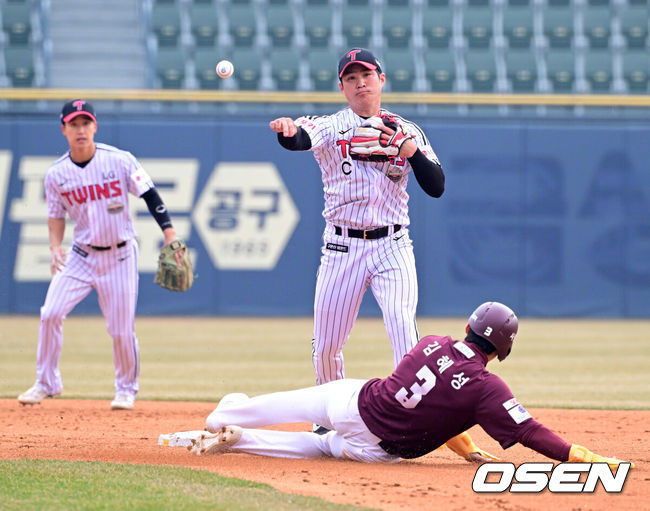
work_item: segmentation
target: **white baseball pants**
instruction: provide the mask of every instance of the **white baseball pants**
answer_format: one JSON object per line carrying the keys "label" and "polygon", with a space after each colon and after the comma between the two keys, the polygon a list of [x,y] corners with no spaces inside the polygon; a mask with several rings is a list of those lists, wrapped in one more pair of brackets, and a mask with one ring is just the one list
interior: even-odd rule
{"label": "white baseball pants", "polygon": [[[230,403],[219,406],[206,419],[206,430],[214,432],[227,425],[236,425],[244,428],[241,439],[229,448],[233,451],[274,457],[293,458],[315,458],[325,456],[350,459],[362,462],[398,462],[401,458],[386,453],[379,445],[380,439],[369,431],[359,414],[357,402],[359,392],[366,380],[343,379],[321,385],[290,391],[266,394],[235,403]],[[306,422],[317,423],[332,430],[324,436],[311,432],[292,432],[258,429],[253,428],[294,422]]]}
{"label": "white baseball pants", "polygon": [[132,239],[124,247],[103,251],[96,251],[83,245],[78,246],[86,256],[71,249],[68,254],[64,268],[53,277],[42,308],[37,353],[37,381],[51,396],[60,393],[63,388],[59,365],[63,342],[63,322],[69,312],[94,289],[97,291],[99,304],[105,318],[107,330],[113,341],[113,358],[115,369],[115,391],[137,394],[139,369],[139,346],[134,330],[135,314],[138,292],[138,271],[137,267],[138,245]]}
{"label": "white baseball pants", "polygon": [[392,345],[395,367],[419,340],[416,322],[416,312],[418,297],[418,288],[415,261],[412,244],[406,227],[379,240],[364,240],[335,234],[333,226],[328,224],[323,237],[324,242],[316,286],[314,310],[314,332],[312,357],[318,384],[345,378],[342,350],[357,317],[364,293],[369,285],[382,311],[385,327]]}

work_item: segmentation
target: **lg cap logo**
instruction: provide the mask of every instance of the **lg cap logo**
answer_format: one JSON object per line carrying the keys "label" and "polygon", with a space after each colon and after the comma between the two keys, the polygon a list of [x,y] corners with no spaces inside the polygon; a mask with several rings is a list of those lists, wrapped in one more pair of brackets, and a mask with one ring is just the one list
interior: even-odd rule
{"label": "lg cap logo", "polygon": [[472,484],[472,489],[477,493],[502,493],[507,490],[513,493],[538,493],[547,488],[551,493],[593,493],[599,480],[607,493],[621,493],[631,466],[631,463],[621,463],[614,475],[607,463],[561,463],[554,467],[552,462],[540,462],[538,463],[525,463],[517,467],[511,463],[486,463],[480,466],[476,472]]}

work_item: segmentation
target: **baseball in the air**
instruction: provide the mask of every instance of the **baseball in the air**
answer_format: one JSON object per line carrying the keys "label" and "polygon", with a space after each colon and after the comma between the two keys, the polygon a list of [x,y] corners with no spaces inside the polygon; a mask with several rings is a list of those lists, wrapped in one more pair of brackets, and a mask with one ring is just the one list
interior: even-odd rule
{"label": "baseball in the air", "polygon": [[222,60],[218,62],[216,68],[216,72],[219,77],[224,78],[228,78],[233,74],[234,70],[234,66],[230,61],[226,60]]}

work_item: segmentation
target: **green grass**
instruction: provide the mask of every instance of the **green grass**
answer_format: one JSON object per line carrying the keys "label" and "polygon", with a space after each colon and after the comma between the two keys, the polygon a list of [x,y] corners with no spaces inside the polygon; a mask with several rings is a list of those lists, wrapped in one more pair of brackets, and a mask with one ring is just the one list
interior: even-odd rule
{"label": "green grass", "polygon": [[[169,318],[139,317],[135,323],[141,352],[140,400],[188,400],[215,401],[229,392],[244,392],[252,395],[313,385],[315,381],[311,360],[312,318]],[[611,409],[650,409],[650,343],[649,339],[650,321],[631,320],[544,320],[523,318],[513,353],[504,363],[493,362],[487,367],[504,378],[521,402],[530,407],[602,408]],[[74,316],[66,320],[64,330],[65,340],[60,364],[65,388],[62,397],[111,399],[113,394],[113,373],[111,340],[105,330],[103,318]],[[33,383],[39,318],[32,316],[2,316],[0,320],[0,397],[14,398]],[[392,372],[392,352],[381,318],[362,318],[357,321],[344,351],[347,376],[357,378],[384,376]],[[463,338],[465,322],[464,318],[424,318],[417,321],[421,336],[433,333]]]}
{"label": "green grass", "polygon": [[320,499],[278,492],[268,485],[223,477],[210,472],[179,467],[119,464],[91,462],[73,462],[23,459],[15,461],[0,460],[0,507],[3,511],[58,510],[146,510],[157,511],[165,509],[196,511],[205,510],[243,511],[248,510],[309,511],[358,510],[363,508],[329,503]]}

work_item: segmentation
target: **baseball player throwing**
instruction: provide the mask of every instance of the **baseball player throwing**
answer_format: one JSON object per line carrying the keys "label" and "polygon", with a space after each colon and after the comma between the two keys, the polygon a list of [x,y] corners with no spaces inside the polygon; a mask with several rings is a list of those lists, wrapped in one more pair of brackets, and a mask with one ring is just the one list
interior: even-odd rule
{"label": "baseball player throwing", "polygon": [[[45,177],[52,278],[42,309],[37,352],[37,378],[35,384],[17,398],[21,404],[37,404],[46,397],[60,394],[63,388],[59,365],[63,341],[62,326],[67,314],[95,288],[100,307],[106,319],[107,331],[113,339],[113,356],[115,368],[115,398],[111,404],[111,409],[132,409],[138,389],[139,361],[138,341],[133,327],[138,293],[138,248],[128,202],[128,193],[144,199],[150,212],[162,229],[166,245],[177,238],[165,206],[147,173],[130,153],[94,141],[97,125],[94,107],[85,100],[75,100],[64,104],[61,113],[61,129],[69,144],[69,150],[48,169]],[[67,255],[62,245],[67,214],[75,223],[73,243]]]}
{"label": "baseball player throwing", "polygon": [[[426,336],[408,353],[389,378],[368,380],[344,379],[313,387],[258,396],[248,399],[243,393],[225,397],[206,420],[206,432],[195,441],[191,450],[198,455],[225,452],[242,452],[283,458],[311,458],[327,456],[365,462],[397,462],[404,458],[416,458],[429,453],[466,429],[478,424],[505,449],[518,442],[554,460],[591,463],[604,462],[615,468],[623,461],[598,455],[579,445],[570,444],[532,417],[513,395],[506,382],[486,369],[487,363],[497,357],[501,362],[509,355],[518,329],[518,320],[512,310],[499,302],[486,302],[478,307],[469,318],[463,343],[448,336]],[[331,431],[323,435],[306,432],[291,432],[252,428],[300,421],[314,421],[327,426]],[[472,445],[468,444],[455,451],[470,461],[483,461],[483,456],[477,456]]]}
{"label": "baseball player throwing", "polygon": [[[444,190],[444,174],[435,154],[422,130],[415,124],[381,108],[381,91],[386,79],[379,62],[369,50],[353,48],[340,59],[338,69],[340,80],[339,87],[349,104],[348,108],[329,116],[292,118],[282,117],[271,121],[270,128],[277,132],[280,145],[291,150],[312,150],[321,169],[325,200],[323,215],[326,221],[322,254],[316,285],[314,309],[313,361],[318,385],[345,377],[342,349],[355,322],[366,287],[370,287],[382,311],[384,321],[393,349],[394,365],[398,364],[418,340],[415,316],[418,296],[416,270],[409,228],[407,183],[411,170],[427,195],[440,198]],[[391,121],[392,129],[381,122],[372,127],[377,136],[360,137],[354,135],[369,118],[376,122],[380,115]],[[374,152],[360,142],[362,137],[366,143],[375,144]]]}

